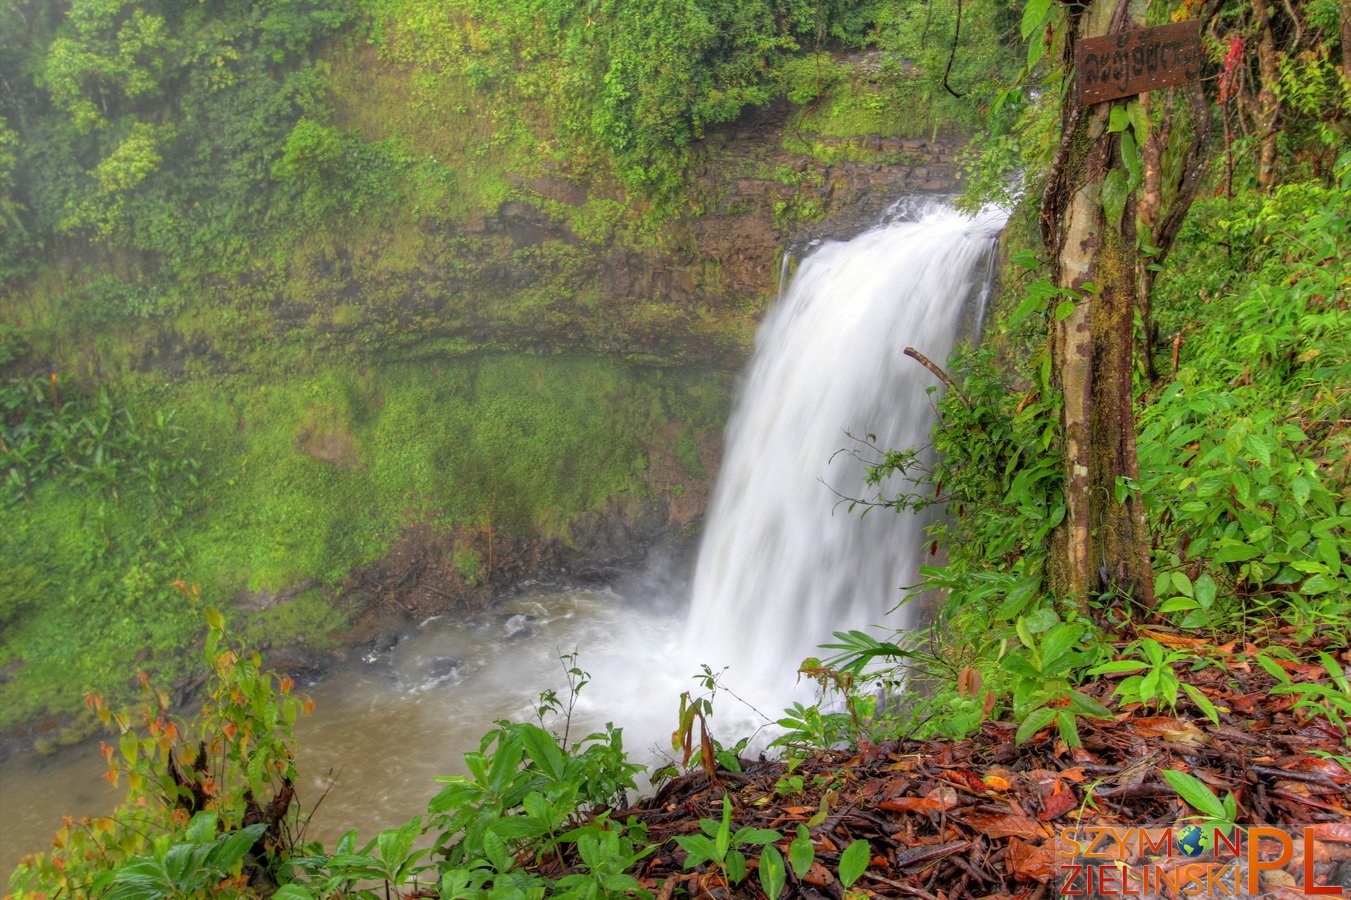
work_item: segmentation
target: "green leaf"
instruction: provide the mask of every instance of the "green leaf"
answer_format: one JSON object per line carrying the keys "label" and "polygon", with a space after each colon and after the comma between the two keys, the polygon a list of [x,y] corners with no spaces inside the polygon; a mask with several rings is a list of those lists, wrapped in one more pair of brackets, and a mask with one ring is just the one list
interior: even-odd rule
{"label": "green leaf", "polygon": [[1351,696],[1351,685],[1344,670],[1330,654],[1320,650],[1319,657],[1325,669],[1341,691]]}
{"label": "green leaf", "polygon": [[1053,628],[1045,634],[1040,649],[1043,672],[1056,672],[1057,665],[1078,643],[1084,629],[1082,625],[1071,623],[1062,623]]}
{"label": "green leaf", "polygon": [[1132,99],[1127,105],[1126,110],[1136,142],[1143,144],[1150,132],[1150,123],[1142,103],[1137,99]]}
{"label": "green leaf", "polygon": [[119,745],[121,753],[130,765],[135,765],[139,755],[139,742],[135,733],[129,731],[123,733],[119,739]]}
{"label": "green leaf", "polygon": [[747,872],[747,862],[743,853],[737,850],[732,850],[728,855],[725,861],[727,875],[732,884],[738,884],[745,879]]}
{"label": "green leaf", "polygon": [[676,842],[688,854],[683,868],[692,868],[705,862],[722,860],[712,839],[702,834],[694,834],[676,837]]}
{"label": "green leaf", "polygon": [[1055,718],[1056,710],[1052,708],[1043,707],[1032,711],[1020,725],[1015,735],[1015,744],[1021,745],[1046,726]]}
{"label": "green leaf", "polygon": [[207,810],[195,814],[189,823],[186,833],[187,840],[192,843],[199,844],[206,844],[215,839],[217,824],[217,814],[213,811]]}
{"label": "green leaf", "polygon": [[483,836],[483,845],[484,855],[497,872],[506,872],[511,869],[513,862],[511,855],[503,839],[491,831],[486,831]]}
{"label": "green leaf", "polygon": [[1326,575],[1318,574],[1305,580],[1300,589],[1301,593],[1310,596],[1318,595],[1338,589],[1342,585],[1338,580]]}
{"label": "green leaf", "polygon": [[1302,507],[1306,504],[1310,496],[1313,482],[1305,476],[1296,476],[1291,483],[1291,490],[1297,504]]}
{"label": "green leaf", "polygon": [[763,890],[769,900],[777,900],[786,883],[786,870],[784,860],[778,849],[771,845],[764,848],[759,860],[759,879]]}
{"label": "green leaf", "polygon": [[1095,699],[1077,690],[1069,690],[1069,708],[1077,714],[1095,718],[1112,718],[1113,714],[1108,708]]}
{"label": "green leaf", "polygon": [[1195,777],[1183,772],[1166,769],[1161,773],[1181,798],[1195,809],[1214,819],[1227,819],[1226,812],[1223,803],[1214,793]]}
{"label": "green leaf", "polygon": [[1192,610],[1197,609],[1201,606],[1195,600],[1184,597],[1172,597],[1159,605],[1158,610],[1164,613],[1185,610]]}
{"label": "green leaf", "polygon": [[1077,306],[1076,300],[1065,300],[1057,304],[1054,311],[1054,319],[1057,321],[1063,321],[1073,314]]}
{"label": "green leaf", "polygon": [[1117,660],[1098,665],[1089,670],[1089,674],[1095,675],[1102,674],[1115,674],[1140,671],[1148,667],[1147,665],[1137,660]]}
{"label": "green leaf", "polygon": [[1231,543],[1216,550],[1213,560],[1218,563],[1240,562],[1252,560],[1263,552],[1258,548],[1242,543]]}
{"label": "green leaf", "polygon": [[562,780],[564,767],[564,756],[554,737],[542,728],[529,724],[520,725],[522,741],[527,754],[544,773],[554,780]]}
{"label": "green leaf", "polygon": [[1128,190],[1134,190],[1141,183],[1143,176],[1143,162],[1136,141],[1129,131],[1124,131],[1120,139],[1120,146],[1122,161],[1128,173]]}
{"label": "green leaf", "polygon": [[1210,573],[1202,573],[1196,580],[1194,584],[1194,592],[1196,601],[1205,609],[1210,609],[1213,604],[1217,594],[1217,585]]}
{"label": "green leaf", "polygon": [[1285,669],[1278,664],[1264,653],[1258,653],[1254,658],[1257,663],[1269,674],[1274,678],[1283,683],[1289,683],[1289,676]]}
{"label": "green leaf", "polygon": [[1109,123],[1107,133],[1113,133],[1124,132],[1130,123],[1126,108],[1120,105],[1116,105],[1111,108],[1109,114]]}
{"label": "green leaf", "polygon": [[396,829],[390,829],[377,834],[377,845],[380,857],[392,872],[396,870],[411,853],[412,846],[421,829],[421,817],[416,817]]}
{"label": "green leaf", "polygon": [[315,900],[315,895],[308,890],[305,886],[295,883],[289,883],[281,887],[272,895],[274,900]]}
{"label": "green leaf", "polygon": [[1185,573],[1175,571],[1170,574],[1170,579],[1173,585],[1179,593],[1186,597],[1190,598],[1194,596],[1194,592],[1193,585],[1189,577]]}
{"label": "green leaf", "polygon": [[732,810],[730,797],[724,793],[723,800],[723,816],[716,832],[715,843],[718,859],[724,859],[730,847]]}
{"label": "green leaf", "polygon": [[1341,570],[1341,553],[1337,541],[1329,536],[1318,539],[1316,547],[1318,556],[1327,564],[1329,573],[1335,573]]}
{"label": "green leaf", "polygon": [[1114,168],[1109,171],[1102,184],[1101,193],[1101,200],[1108,225],[1116,230],[1120,228],[1129,193],[1126,175],[1121,169]]}
{"label": "green leaf", "polygon": [[865,840],[859,839],[852,842],[841,855],[839,863],[839,880],[845,888],[851,887],[865,871],[870,861],[870,844]]}
{"label": "green leaf", "polygon": [[733,835],[732,845],[739,846],[744,844],[767,845],[782,839],[783,835],[777,831],[747,826],[740,829]]}
{"label": "green leaf", "polygon": [[1052,0],[1030,0],[1024,8],[1020,26],[1021,37],[1026,40],[1043,26],[1050,14]]}
{"label": "green leaf", "polygon": [[216,867],[221,871],[228,872],[238,864],[263,835],[267,828],[266,823],[257,823],[241,830],[221,836],[208,854],[206,860],[209,865]]}
{"label": "green leaf", "polygon": [[1020,613],[1030,599],[1034,596],[1041,586],[1042,578],[1040,572],[1020,578],[1008,592],[995,613],[995,618],[1000,621],[1007,621]]}
{"label": "green leaf", "polygon": [[797,835],[791,843],[789,849],[789,860],[796,877],[800,880],[808,873],[815,856],[815,849],[808,828],[800,824],[797,829]]}
{"label": "green leaf", "polygon": [[1218,710],[1206,695],[1191,684],[1183,682],[1182,688],[1192,700],[1213,723],[1219,724],[1219,717]]}
{"label": "green leaf", "polygon": [[1078,733],[1077,725],[1074,714],[1068,709],[1062,708],[1057,711],[1056,722],[1061,738],[1068,747],[1075,748],[1082,746],[1082,742]]}

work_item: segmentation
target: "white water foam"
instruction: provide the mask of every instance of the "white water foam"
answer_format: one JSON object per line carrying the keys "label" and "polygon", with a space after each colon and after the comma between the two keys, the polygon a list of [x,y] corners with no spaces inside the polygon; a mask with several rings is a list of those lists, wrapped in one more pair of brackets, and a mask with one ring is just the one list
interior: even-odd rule
{"label": "white water foam", "polygon": [[[915,220],[889,223],[845,243],[826,243],[803,261],[789,287],[761,326],[744,386],[728,428],[727,449],[701,543],[682,655],[726,669],[726,684],[771,714],[794,698],[794,672],[833,632],[877,625],[902,598],[899,588],[916,582],[924,525],[916,516],[882,510],[863,518],[839,505],[839,495],[862,495],[864,463],[839,451],[872,434],[879,448],[926,446],[934,419],[936,377],[901,352],[909,345],[940,364],[947,359],[969,301],[984,302],[995,237],[1005,218],[996,212],[973,218],[932,205]],[[905,626],[904,611],[887,619],[892,627]]]}

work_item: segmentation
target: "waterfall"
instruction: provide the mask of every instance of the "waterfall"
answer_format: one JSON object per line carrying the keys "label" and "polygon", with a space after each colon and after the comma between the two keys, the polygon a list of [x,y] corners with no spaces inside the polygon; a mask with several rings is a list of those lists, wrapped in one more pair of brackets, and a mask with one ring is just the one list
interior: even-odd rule
{"label": "waterfall", "polygon": [[[934,420],[938,379],[901,352],[910,345],[940,364],[947,358],[970,302],[984,303],[994,242],[1002,216],[969,217],[932,205],[915,220],[888,223],[845,243],[827,243],[802,262],[787,290],[762,324],[743,387],[727,429],[727,448],[700,547],[685,638],[685,658],[727,668],[726,680],[737,692],[769,705],[792,697],[795,668],[835,631],[876,626],[902,598],[900,587],[915,583],[923,544],[923,523],[913,514],[878,510],[864,518],[839,503],[839,495],[862,496],[864,463],[840,450],[871,434],[880,448],[926,446]],[[886,620],[892,626],[905,626],[904,610]]]}

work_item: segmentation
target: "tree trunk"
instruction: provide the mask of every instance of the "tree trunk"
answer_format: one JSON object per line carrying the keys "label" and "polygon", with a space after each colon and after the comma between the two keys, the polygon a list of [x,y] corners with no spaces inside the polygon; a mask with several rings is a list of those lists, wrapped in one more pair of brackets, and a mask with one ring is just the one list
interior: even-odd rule
{"label": "tree trunk", "polygon": [[[1126,490],[1123,500],[1117,500],[1117,480],[1138,477],[1135,441],[1133,379],[1133,317],[1137,302],[1136,199],[1128,198],[1120,223],[1109,223],[1102,202],[1104,180],[1120,160],[1119,138],[1108,132],[1111,102],[1079,107],[1073,88],[1066,92],[1061,146],[1042,204],[1043,239],[1051,257],[1057,286],[1082,293],[1067,317],[1054,323],[1052,347],[1052,376],[1064,399],[1063,432],[1066,474],[1066,517],[1056,537],[1051,579],[1056,588],[1086,608],[1090,596],[1111,592],[1149,608],[1153,605],[1153,583],[1143,509],[1137,493]],[[1127,14],[1127,0],[1093,0],[1068,8],[1066,59],[1071,66],[1078,40],[1119,30],[1133,22]]]}
{"label": "tree trunk", "polygon": [[1256,43],[1260,76],[1260,82],[1257,100],[1257,116],[1259,152],[1257,179],[1261,188],[1270,188],[1274,180],[1277,158],[1277,142],[1280,106],[1275,90],[1279,77],[1272,14],[1265,0],[1250,0],[1257,26]]}
{"label": "tree trunk", "polygon": [[1351,0],[1342,0],[1340,10],[1341,43],[1343,63],[1343,77],[1351,79]]}

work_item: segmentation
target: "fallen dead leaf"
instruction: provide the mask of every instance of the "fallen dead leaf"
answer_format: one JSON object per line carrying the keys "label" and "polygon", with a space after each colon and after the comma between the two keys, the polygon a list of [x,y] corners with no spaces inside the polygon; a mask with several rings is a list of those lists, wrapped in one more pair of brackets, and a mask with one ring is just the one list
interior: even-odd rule
{"label": "fallen dead leaf", "polygon": [[1051,829],[1031,818],[1024,816],[1001,814],[968,814],[960,817],[960,821],[973,828],[985,836],[994,839],[1009,837],[1018,837],[1028,839],[1035,839],[1051,837]]}
{"label": "fallen dead leaf", "polygon": [[1057,869],[1054,852],[1048,844],[1034,845],[1014,837],[1009,842],[1007,853],[1008,870],[1018,880],[1032,880],[1047,884],[1054,876]]}

